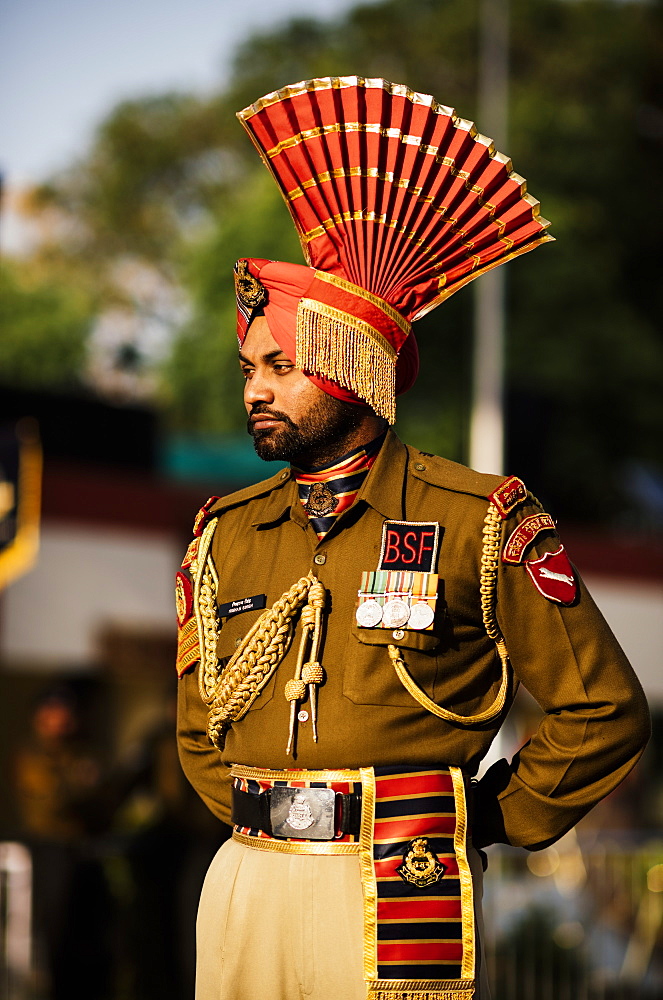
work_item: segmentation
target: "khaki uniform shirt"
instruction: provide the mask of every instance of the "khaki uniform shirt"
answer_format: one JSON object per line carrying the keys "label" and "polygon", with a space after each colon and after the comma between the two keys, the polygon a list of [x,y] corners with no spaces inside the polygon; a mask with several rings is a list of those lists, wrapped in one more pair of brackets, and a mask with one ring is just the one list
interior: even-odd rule
{"label": "khaki uniform shirt", "polygon": [[[219,515],[211,550],[219,579],[218,604],[265,594],[267,608],[299,579],[313,570],[328,592],[321,657],[327,678],[318,693],[319,739],[313,743],[310,720],[298,723],[296,757],[286,756],[290,706],[284,695],[285,682],[294,675],[299,635],[247,715],[231,726],[222,754],[209,743],[206,732],[208,710],[200,698],[195,669],[181,678],[178,729],[181,761],[187,776],[214,813],[229,822],[229,765],[235,763],[264,768],[352,768],[382,765],[460,766],[469,776],[476,774],[521,680],[545,712],[537,731],[511,764],[500,760],[475,787],[474,840],[477,847],[498,841],[530,847],[541,846],[562,835],[623,779],[638,758],[649,736],[649,719],[642,689],[610,630],[582,584],[574,606],[555,604],[537,591],[524,566],[499,563],[495,612],[508,650],[512,673],[505,711],[492,723],[472,727],[446,722],[422,708],[401,684],[386,649],[391,642],[399,647],[412,677],[435,703],[462,715],[478,714],[492,703],[500,686],[501,662],[483,624],[480,597],[482,532],[490,495],[502,481],[405,446],[391,430],[355,501],[321,542],[310,524],[291,472],[286,469],[263,483],[223,498],[211,509]],[[440,523],[438,569],[444,613],[438,613],[433,633],[406,630],[397,642],[390,629],[358,627],[354,616],[362,571],[378,569],[384,519]],[[222,621],[217,651],[222,665],[262,612],[257,608]],[[525,501],[501,522],[504,541],[519,521],[541,508]],[[559,548],[559,538],[551,532],[539,536],[527,553],[528,560]]]}

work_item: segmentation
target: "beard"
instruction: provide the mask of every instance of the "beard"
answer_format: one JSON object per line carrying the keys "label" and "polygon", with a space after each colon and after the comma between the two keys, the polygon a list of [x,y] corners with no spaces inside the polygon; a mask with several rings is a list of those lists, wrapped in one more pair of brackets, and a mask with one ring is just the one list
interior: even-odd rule
{"label": "beard", "polygon": [[252,435],[255,450],[259,457],[265,461],[278,460],[285,461],[303,468],[313,468],[327,463],[351,450],[350,440],[355,430],[359,427],[367,411],[363,408],[337,399],[322,392],[320,397],[296,423],[284,413],[272,409],[265,403],[257,403],[252,407],[250,416],[257,414],[269,415],[283,422],[281,427],[254,431],[250,419],[247,425],[248,432]]}

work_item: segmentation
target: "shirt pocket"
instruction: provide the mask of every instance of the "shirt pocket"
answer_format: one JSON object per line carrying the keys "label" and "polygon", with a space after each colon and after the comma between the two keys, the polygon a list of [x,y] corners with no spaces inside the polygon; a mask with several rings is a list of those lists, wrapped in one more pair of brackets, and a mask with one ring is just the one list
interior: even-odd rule
{"label": "shirt pocket", "polygon": [[403,686],[397,675],[388,651],[388,645],[396,645],[404,655],[409,673],[429,697],[433,698],[438,669],[437,651],[440,644],[440,637],[433,631],[396,630],[399,637],[394,637],[394,630],[379,628],[369,629],[353,624],[347,646],[343,687],[343,695],[356,704],[419,708],[416,702]]}
{"label": "shirt pocket", "polygon": [[[222,672],[244,638],[261,615],[264,610],[256,610],[232,616],[222,622],[216,648],[218,660],[219,677]],[[251,707],[251,711],[259,710],[265,706],[273,697],[275,682],[274,676],[272,676]]]}

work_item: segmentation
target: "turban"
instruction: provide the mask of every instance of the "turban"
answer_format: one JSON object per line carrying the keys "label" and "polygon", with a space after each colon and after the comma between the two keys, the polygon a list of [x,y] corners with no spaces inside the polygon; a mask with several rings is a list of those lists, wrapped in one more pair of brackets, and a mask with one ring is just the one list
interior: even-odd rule
{"label": "turban", "polygon": [[[370,406],[379,413],[381,401],[373,393],[374,375],[379,368],[385,368],[390,395],[399,395],[412,387],[418,374],[419,360],[417,345],[409,323],[385,303],[351,283],[304,265],[259,259],[238,260],[235,271],[238,305],[238,336],[240,348],[244,341],[253,310],[247,309],[242,300],[242,288],[264,287],[264,301],[261,306],[273,337],[286,355],[304,369],[310,380],[322,390],[340,400],[362,406]],[[312,349],[320,339],[331,356],[337,344],[336,357],[329,359],[322,372],[317,372],[316,353]],[[355,341],[364,332],[361,361],[357,365],[346,347],[349,341]],[[258,279],[257,287],[250,278]]]}
{"label": "turban", "polygon": [[411,387],[418,372],[418,351],[411,324],[466,284],[491,269],[552,239],[523,178],[513,171],[511,161],[470,123],[430,97],[380,79],[333,77],[299,83],[267,95],[237,114],[283,195],[299,235],[306,265],[243,257],[235,266],[239,340],[241,345],[256,309],[263,310],[275,341],[318,387],[335,397],[368,406],[391,423],[395,420],[395,396]]}

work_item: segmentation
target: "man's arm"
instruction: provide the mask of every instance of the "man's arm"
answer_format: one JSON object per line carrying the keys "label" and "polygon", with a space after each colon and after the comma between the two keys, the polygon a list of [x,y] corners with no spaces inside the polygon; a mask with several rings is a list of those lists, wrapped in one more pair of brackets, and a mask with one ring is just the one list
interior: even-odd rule
{"label": "man's arm", "polygon": [[[530,548],[521,564],[499,563],[496,613],[515,673],[546,713],[534,735],[510,763],[502,759],[492,766],[476,787],[475,818],[478,847],[499,841],[536,850],[558,839],[622,781],[642,754],[650,733],[650,719],[642,688],[619,645],[580,579],[575,603],[569,607],[554,602],[539,592],[524,564],[558,548],[561,542],[553,533],[538,546]],[[503,538],[508,538],[517,521],[537,510],[531,507],[505,523]]]}
{"label": "man's arm", "polygon": [[211,811],[224,823],[231,824],[231,781],[229,768],[223,764],[219,751],[210,744],[207,735],[208,708],[202,701],[198,688],[197,668],[181,677],[178,683],[178,710],[177,733],[180,761],[186,777]]}

